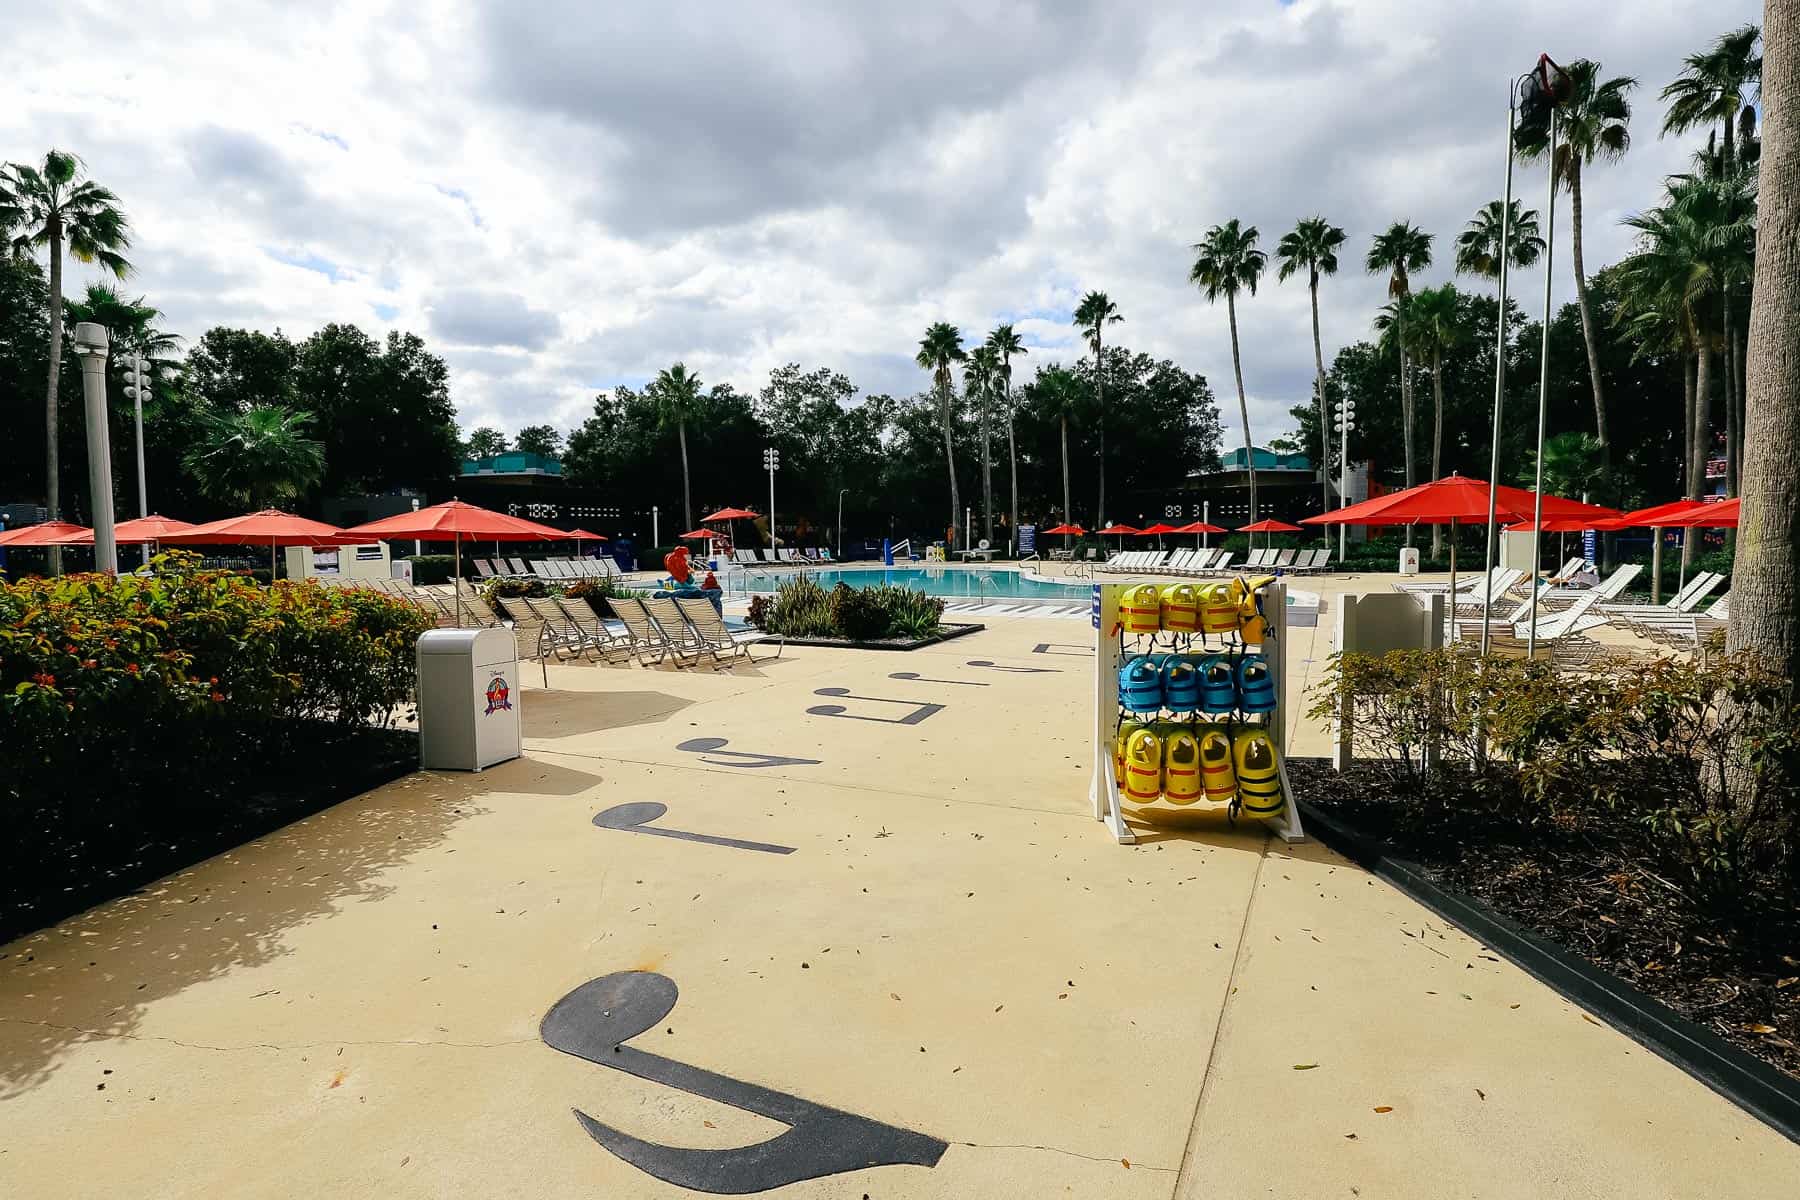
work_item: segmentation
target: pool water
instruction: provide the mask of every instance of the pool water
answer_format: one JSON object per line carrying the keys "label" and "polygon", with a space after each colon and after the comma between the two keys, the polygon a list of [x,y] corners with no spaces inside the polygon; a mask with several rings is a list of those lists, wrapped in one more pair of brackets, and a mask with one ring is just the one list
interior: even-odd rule
{"label": "pool water", "polygon": [[[805,573],[828,591],[840,582],[859,589],[888,585],[910,588],[935,597],[999,600],[1030,600],[1086,604],[1092,591],[1089,582],[1058,584],[1027,578],[1022,571],[1008,569],[892,567],[857,567],[841,569],[831,568],[808,569]],[[733,581],[733,592],[771,593],[793,573],[740,573]]]}

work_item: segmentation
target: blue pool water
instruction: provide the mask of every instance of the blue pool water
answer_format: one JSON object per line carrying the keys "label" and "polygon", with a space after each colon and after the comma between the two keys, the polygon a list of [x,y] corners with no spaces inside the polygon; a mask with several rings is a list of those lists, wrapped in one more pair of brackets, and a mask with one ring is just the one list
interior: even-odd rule
{"label": "blue pool water", "polygon": [[[805,572],[827,590],[842,582],[858,589],[892,584],[944,598],[982,598],[992,600],[1033,600],[1086,604],[1092,591],[1086,581],[1069,584],[1048,583],[1028,578],[1016,569],[958,569],[906,567],[852,567],[811,569]],[[733,582],[733,591],[771,593],[793,573],[757,573],[740,574]]]}

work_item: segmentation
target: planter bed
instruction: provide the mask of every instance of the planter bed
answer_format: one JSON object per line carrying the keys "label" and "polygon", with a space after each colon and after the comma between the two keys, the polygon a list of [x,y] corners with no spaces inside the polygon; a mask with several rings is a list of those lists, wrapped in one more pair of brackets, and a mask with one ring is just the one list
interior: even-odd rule
{"label": "planter bed", "polygon": [[890,651],[905,651],[917,649],[974,633],[983,630],[985,626],[978,623],[948,623],[940,625],[937,635],[921,639],[886,639],[867,641],[853,641],[848,639],[816,637],[804,638],[784,638],[785,644],[791,646],[811,646]]}
{"label": "planter bed", "polygon": [[1399,800],[1398,767],[1363,761],[1341,776],[1323,759],[1291,759],[1289,774],[1310,831],[1540,979],[1794,1139],[1800,1142],[1800,912],[1770,900],[1760,911],[1729,915],[1698,906],[1678,885],[1649,870],[1627,843],[1608,840],[1603,830],[1524,826],[1417,800]]}
{"label": "planter bed", "polygon": [[[294,754],[234,780],[216,796],[186,796],[172,809],[166,796],[118,796],[117,815],[105,823],[74,827],[21,813],[10,832],[16,846],[31,848],[11,863],[0,896],[0,944],[114,898],[336,804],[418,770],[418,738],[414,731],[371,729],[349,732],[323,725],[314,735],[293,738]],[[343,764],[340,769],[324,770],[321,764]]]}

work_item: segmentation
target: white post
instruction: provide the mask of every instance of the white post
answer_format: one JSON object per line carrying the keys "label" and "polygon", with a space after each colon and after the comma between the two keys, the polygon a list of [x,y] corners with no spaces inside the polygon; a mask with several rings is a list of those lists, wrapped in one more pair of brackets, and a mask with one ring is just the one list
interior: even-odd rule
{"label": "white post", "polygon": [[[422,539],[415,539],[415,549],[414,553],[415,557],[422,556]],[[411,503],[412,510],[416,513],[420,508],[420,502],[418,498],[414,497]]]}
{"label": "white post", "polygon": [[971,540],[972,534],[972,506],[965,507],[965,540],[962,547],[965,550],[971,548],[972,544]]}
{"label": "white post", "polygon": [[[135,432],[135,441],[139,510],[139,518],[148,516],[142,404],[144,393],[148,380],[144,372],[141,352],[134,349],[133,356],[132,386],[129,390],[134,402]],[[150,542],[144,541],[140,547],[142,564],[147,565],[150,555]]]}
{"label": "white post", "polygon": [[1557,145],[1558,113],[1552,108],[1550,124],[1549,153],[1545,162],[1550,163],[1546,219],[1544,261],[1545,286],[1542,347],[1540,353],[1540,389],[1536,443],[1536,463],[1532,525],[1531,592],[1529,602],[1527,661],[1534,659],[1537,628],[1537,583],[1541,533],[1543,470],[1548,377],[1548,357],[1552,300],[1554,233],[1554,201],[1556,188],[1555,157]]}
{"label": "white post", "polygon": [[[1210,524],[1210,500],[1203,500],[1203,514],[1202,519],[1203,523]],[[1209,535],[1203,534],[1202,548],[1209,548]]]}
{"label": "white post", "polygon": [[[1500,444],[1506,369],[1506,344],[1509,254],[1511,247],[1510,213],[1513,185],[1516,80],[1509,83],[1506,147],[1506,164],[1499,261],[1495,394],[1489,479],[1490,493],[1487,517],[1483,571],[1491,571],[1495,565],[1496,507],[1500,452]],[[1484,656],[1489,652],[1492,598],[1484,595],[1482,622],[1481,652]]]}
{"label": "white post", "polygon": [[661,546],[660,533],[659,506],[653,505],[652,511],[653,527],[652,546]]}
{"label": "white post", "polygon": [[843,530],[842,526],[843,516],[843,498],[849,489],[845,488],[839,490],[838,499],[837,542],[837,557],[841,562],[844,556],[843,545]]}
{"label": "white post", "polygon": [[95,570],[110,574],[117,574],[117,553],[114,529],[114,513],[105,371],[109,346],[108,330],[95,322],[80,322],[75,328],[72,348],[81,361],[85,407],[89,464],[90,502],[93,514]]}

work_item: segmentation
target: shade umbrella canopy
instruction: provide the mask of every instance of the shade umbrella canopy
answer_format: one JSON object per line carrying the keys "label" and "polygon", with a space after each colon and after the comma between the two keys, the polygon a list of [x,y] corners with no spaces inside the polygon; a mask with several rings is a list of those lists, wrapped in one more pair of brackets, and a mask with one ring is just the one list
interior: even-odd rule
{"label": "shade umbrella canopy", "polygon": [[717,538],[721,536],[720,532],[702,528],[691,531],[678,535],[678,540],[708,540]]}
{"label": "shade umbrella canopy", "polygon": [[1085,535],[1085,530],[1077,524],[1064,523],[1042,531],[1047,535]]}
{"label": "shade umbrella canopy", "polygon": [[1203,521],[1196,521],[1178,528],[1171,532],[1187,534],[1222,534],[1230,532],[1226,529]]}
{"label": "shade umbrella canopy", "polygon": [[1669,524],[1669,519],[1678,516],[1689,515],[1707,503],[1700,501],[1683,499],[1634,511],[1622,515],[1612,525],[1617,528],[1644,527],[1659,527]]}
{"label": "shade umbrella canopy", "polygon": [[1243,527],[1238,527],[1237,532],[1247,533],[1304,532],[1301,526],[1272,519],[1266,519]]}
{"label": "shade umbrella canopy", "polygon": [[1720,502],[1700,502],[1688,514],[1671,517],[1662,523],[1667,527],[1700,528],[1737,528],[1739,523],[1740,499],[1733,499]]}
{"label": "shade umbrella canopy", "polygon": [[84,540],[92,542],[93,531],[89,528],[62,521],[47,521],[0,533],[0,546],[18,547],[78,545]]}
{"label": "shade umbrella canopy", "polygon": [[573,535],[541,524],[456,500],[439,504],[365,523],[346,532],[367,539],[405,538],[430,541],[454,541],[463,538],[478,538],[486,540],[559,540]]}
{"label": "shade umbrella canopy", "polygon": [[1132,526],[1113,524],[1096,531],[1100,535],[1133,535],[1143,532]]}
{"label": "shade umbrella canopy", "polygon": [[[155,514],[122,522],[115,526],[115,541],[119,544],[138,544],[163,541],[173,534],[190,531],[198,527],[194,524]],[[93,544],[93,536],[90,530],[77,544]]]}
{"label": "shade umbrella canopy", "polygon": [[754,519],[762,515],[750,510],[738,508],[723,508],[702,518],[703,523],[717,520]]}
{"label": "shade umbrella canopy", "polygon": [[[1488,482],[1457,474],[1312,517],[1304,518],[1302,524],[1317,525],[1345,524],[1377,526],[1413,524],[1486,523],[1490,491]],[[1493,488],[1496,520],[1513,523],[1533,519],[1536,493],[1500,484]],[[1618,516],[1615,510],[1547,494],[1542,497],[1542,510],[1545,517],[1570,517],[1600,520]]]}
{"label": "shade umbrella canopy", "polygon": [[253,513],[196,526],[186,530],[165,535],[161,540],[174,544],[225,545],[269,544],[273,546],[301,545],[318,546],[343,544],[346,532],[338,527],[273,509]]}
{"label": "shade umbrella canopy", "polygon": [[[1562,533],[1583,532],[1587,530],[1610,530],[1620,528],[1616,518],[1558,517],[1545,516],[1538,527],[1541,532]],[[1533,526],[1528,519],[1504,526],[1505,532],[1532,532]]]}
{"label": "shade umbrella canopy", "polygon": [[605,536],[581,529],[564,532],[563,537],[576,540],[608,540]]}
{"label": "shade umbrella canopy", "polygon": [[1181,532],[1179,528],[1159,522],[1139,531],[1143,535],[1157,535]]}

